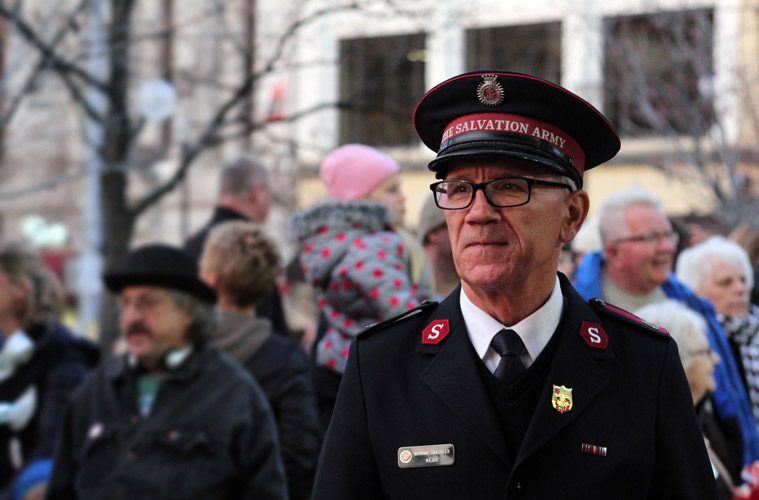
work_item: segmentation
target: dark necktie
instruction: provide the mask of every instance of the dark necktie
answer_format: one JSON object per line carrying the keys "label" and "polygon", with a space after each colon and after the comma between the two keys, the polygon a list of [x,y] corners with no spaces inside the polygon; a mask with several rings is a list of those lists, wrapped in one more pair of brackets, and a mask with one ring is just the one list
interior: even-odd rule
{"label": "dark necktie", "polygon": [[496,334],[491,341],[491,345],[496,352],[502,357],[494,373],[495,377],[503,381],[511,383],[523,373],[525,369],[521,356],[525,348],[524,344],[518,334],[512,330],[504,329]]}

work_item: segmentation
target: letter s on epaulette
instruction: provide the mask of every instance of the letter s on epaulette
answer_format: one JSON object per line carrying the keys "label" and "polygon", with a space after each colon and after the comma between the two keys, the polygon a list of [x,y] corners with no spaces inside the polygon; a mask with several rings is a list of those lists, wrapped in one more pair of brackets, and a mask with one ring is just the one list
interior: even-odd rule
{"label": "letter s on epaulette", "polygon": [[670,335],[667,330],[633,314],[626,310],[613,305],[609,304],[602,300],[597,298],[593,298],[589,300],[590,305],[598,312],[626,322],[654,333],[662,335]]}
{"label": "letter s on epaulette", "polygon": [[432,311],[439,303],[435,301],[428,300],[423,302],[416,307],[383,321],[368,326],[358,337],[363,337],[372,333],[386,328],[400,322],[417,316],[424,312],[428,313]]}

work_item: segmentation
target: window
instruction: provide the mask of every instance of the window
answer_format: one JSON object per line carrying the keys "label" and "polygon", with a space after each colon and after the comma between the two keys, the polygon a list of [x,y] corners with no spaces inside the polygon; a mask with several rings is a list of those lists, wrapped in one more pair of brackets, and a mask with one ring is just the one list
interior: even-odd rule
{"label": "window", "polygon": [[417,137],[413,129],[411,118],[416,104],[424,91],[424,48],[425,38],[423,34],[343,40],[340,44],[340,101],[343,106],[340,113],[340,143],[355,142],[366,143],[374,146],[409,145],[416,143]]}
{"label": "window", "polygon": [[714,122],[712,87],[713,77],[713,12],[706,10],[667,12],[636,16],[609,18],[604,22],[605,45],[604,111],[622,135],[637,137],[671,135],[683,135],[700,136],[705,134]]}
{"label": "window", "polygon": [[502,69],[535,75],[554,82],[559,82],[561,66],[561,24],[557,22],[540,24],[474,29],[466,30],[466,62],[467,70],[491,69]]}

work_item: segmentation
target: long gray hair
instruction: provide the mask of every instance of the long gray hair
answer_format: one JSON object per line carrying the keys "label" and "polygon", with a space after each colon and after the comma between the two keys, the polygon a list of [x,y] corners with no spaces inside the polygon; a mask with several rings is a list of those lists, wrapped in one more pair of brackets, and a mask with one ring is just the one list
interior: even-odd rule
{"label": "long gray hair", "polygon": [[171,289],[170,294],[177,307],[193,317],[193,321],[189,327],[187,332],[188,338],[193,344],[202,343],[208,340],[217,326],[213,305],[202,301],[191,295],[181,291]]}

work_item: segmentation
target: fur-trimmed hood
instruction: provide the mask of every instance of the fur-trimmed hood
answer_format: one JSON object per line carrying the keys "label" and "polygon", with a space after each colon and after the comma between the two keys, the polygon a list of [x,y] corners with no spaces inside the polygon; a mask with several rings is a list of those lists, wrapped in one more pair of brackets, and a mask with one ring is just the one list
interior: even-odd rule
{"label": "fur-trimmed hood", "polygon": [[379,202],[369,201],[355,201],[345,202],[333,200],[328,200],[317,204],[293,216],[290,222],[289,234],[292,239],[301,243],[306,239],[322,231],[325,226],[333,230],[346,230],[359,227],[368,232],[380,231],[390,226],[391,214],[389,208]]}

